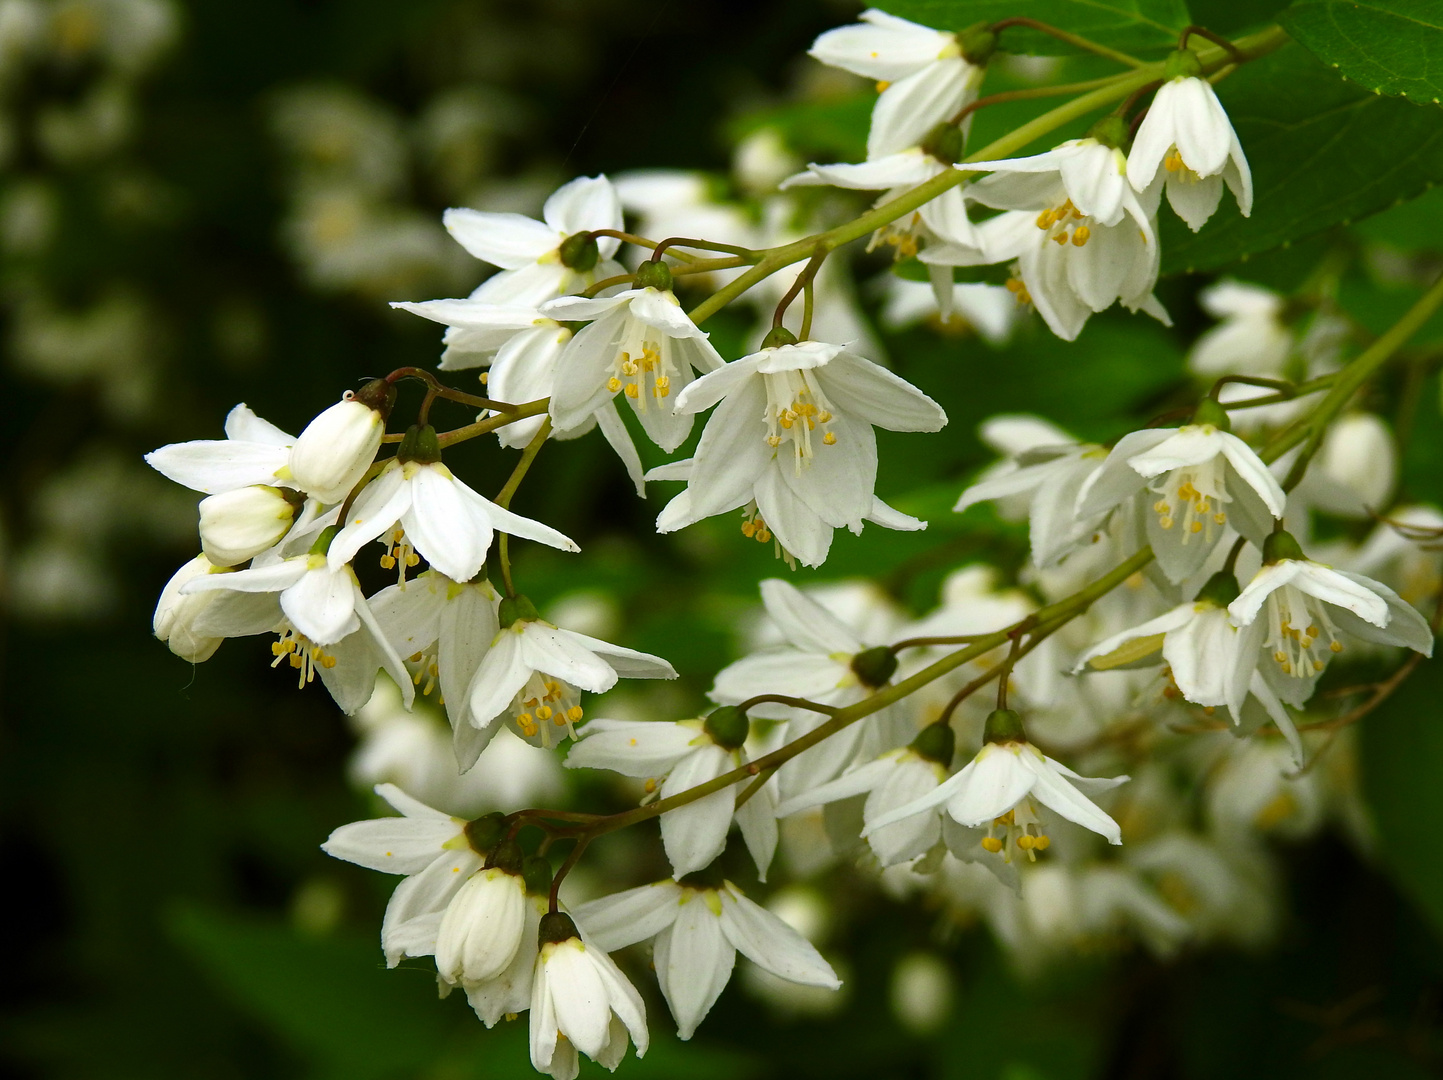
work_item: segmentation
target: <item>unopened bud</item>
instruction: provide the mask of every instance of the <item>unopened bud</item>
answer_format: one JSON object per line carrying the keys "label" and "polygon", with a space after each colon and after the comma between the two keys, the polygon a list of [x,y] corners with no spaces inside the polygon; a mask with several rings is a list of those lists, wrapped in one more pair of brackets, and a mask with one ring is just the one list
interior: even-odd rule
{"label": "unopened bud", "polygon": [[738,749],[745,743],[750,731],[750,722],[746,713],[735,707],[725,705],[715,710],[706,717],[703,724],[704,729],[717,745],[729,750]]}
{"label": "unopened bud", "polygon": [[879,646],[864,650],[854,655],[850,664],[851,669],[864,686],[873,689],[886,685],[898,668],[898,660],[894,652],[886,646]]}
{"label": "unopened bud", "polygon": [[536,621],[540,619],[538,610],[530,599],[523,594],[503,598],[498,607],[499,628],[506,629],[518,621]]}
{"label": "unopened bud", "polygon": [[772,349],[784,346],[797,344],[798,340],[796,336],[784,326],[779,325],[773,327],[764,338],[761,347],[765,349]]}
{"label": "unopened bud", "polygon": [[1210,425],[1221,431],[1227,432],[1231,430],[1230,418],[1226,409],[1217,401],[1209,397],[1202,400],[1195,410],[1191,422],[1196,425]]}
{"label": "unopened bud", "polygon": [[441,460],[441,450],[436,431],[431,425],[413,425],[407,431],[397,451],[397,460],[401,462],[415,462],[423,464],[435,463]]}
{"label": "unopened bud", "polygon": [[373,462],[384,432],[386,413],[362,398],[375,384],[371,383],[356,395],[350,395],[321,413],[302,431],[291,451],[289,465],[291,476],[300,487],[323,502],[330,503],[341,501],[362,477]]}
{"label": "unopened bud", "polygon": [[1202,75],[1203,69],[1197,53],[1190,49],[1179,49],[1169,55],[1165,64],[1163,76],[1164,81],[1169,81],[1177,78],[1198,77]]}
{"label": "unopened bud", "polygon": [[580,232],[567,237],[558,247],[558,254],[562,263],[569,268],[584,273],[594,269],[599,259],[599,250],[595,237],[589,232]]}
{"label": "unopened bud", "polygon": [[1240,592],[1239,584],[1234,574],[1228,571],[1221,571],[1211,576],[1199,591],[1195,601],[1209,603],[1220,608],[1225,608],[1237,598]]}
{"label": "unopened bud", "polygon": [[673,276],[669,267],[664,262],[648,260],[642,263],[635,272],[633,280],[636,288],[652,288],[662,291],[670,291],[673,287]]}
{"label": "unopened bud", "polygon": [[538,941],[539,947],[551,943],[557,943],[580,938],[573,919],[566,913],[553,911],[542,916],[539,925]]}
{"label": "unopened bud", "polygon": [[991,712],[985,721],[983,737],[984,743],[1026,742],[1026,733],[1019,713],[1010,709],[998,709]]}
{"label": "unopened bud", "polygon": [[492,812],[470,821],[464,826],[464,832],[473,851],[484,856],[488,854],[501,840],[506,830],[503,815],[498,812]]}
{"label": "unopened bud", "polygon": [[955,734],[948,721],[943,720],[929,725],[920,732],[910,745],[910,749],[921,758],[946,766],[950,765],[955,752]]}
{"label": "unopened bud", "polygon": [[238,565],[271,548],[289,531],[297,509],[305,499],[298,492],[264,485],[255,485],[210,496],[199,503],[199,527],[202,549],[213,565],[226,567]]}
{"label": "unopened bud", "polygon": [[1303,560],[1305,556],[1300,545],[1293,535],[1285,530],[1280,530],[1267,535],[1263,547],[1263,559],[1265,564],[1273,564],[1283,560]]}

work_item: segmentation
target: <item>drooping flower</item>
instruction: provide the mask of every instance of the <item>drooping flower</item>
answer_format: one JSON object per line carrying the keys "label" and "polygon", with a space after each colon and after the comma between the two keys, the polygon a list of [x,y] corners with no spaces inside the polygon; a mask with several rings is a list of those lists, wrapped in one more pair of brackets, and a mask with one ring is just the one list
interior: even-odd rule
{"label": "drooping flower", "polygon": [[183,591],[183,587],[194,578],[210,574],[227,572],[228,568],[215,566],[202,553],[180,567],[163,588],[153,616],[153,631],[156,637],[167,644],[173,653],[192,663],[198,663],[210,658],[226,637],[223,633],[205,632],[200,625],[206,610],[219,595],[213,592],[193,593]]}
{"label": "drooping flower", "polygon": [[602,948],[588,943],[569,914],[553,911],[541,918],[530,1012],[530,1044],[532,1066],[558,1080],[574,1080],[579,1070],[578,1051],[614,1072],[625,1053],[628,1034],[639,1058],[645,1054],[649,1044],[644,1005],[638,993]]}
{"label": "drooping flower", "polygon": [[589,287],[594,281],[623,273],[623,268],[612,259],[620,241],[613,237],[591,238],[590,231],[622,228],[622,209],[610,181],[604,176],[576,178],[561,187],[546,200],[540,222],[514,213],[495,213],[453,208],[446,211],[442,219],[449,232],[471,255],[502,269],[471,293],[471,299],[503,306],[536,306],[554,297]]}
{"label": "drooping flower", "polygon": [[531,601],[522,595],[502,600],[499,613],[500,628],[468,687],[470,723],[480,730],[478,755],[504,716],[510,718],[521,736],[536,745],[548,746],[574,733],[574,725],[581,720],[580,690],[601,693],[611,688],[620,677],[673,679],[678,675],[666,660],[558,627],[541,619]]}
{"label": "drooping flower", "polygon": [[329,562],[334,571],[349,563],[364,544],[387,535],[389,556],[404,568],[412,551],[426,558],[431,565],[455,581],[468,581],[479,573],[484,564],[495,529],[570,552],[579,550],[573,541],[548,526],[516,514],[489,501],[454,476],[442,462],[435,429],[428,426],[410,428],[395,458],[361,491],[329,549]]}
{"label": "drooping flower", "polygon": [[297,438],[290,452],[288,469],[296,485],[323,503],[340,502],[370,467],[380,446],[387,418],[395,399],[395,387],[377,378],[353,393],[349,391],[341,401],[325,410],[310,422]]}
{"label": "drooping flower", "polygon": [[1228,525],[1260,547],[1273,523],[1283,517],[1286,496],[1265,463],[1246,443],[1228,431],[1226,412],[1214,402],[1206,401],[1198,410],[1193,423],[1177,429],[1148,429],[1128,434],[1118,441],[1079,504],[1081,515],[1102,513],[1145,489],[1156,497],[1145,520],[1148,539],[1164,573],[1175,583],[1198,571]]}
{"label": "drooping flower", "polygon": [[907,748],[895,750],[829,781],[781,801],[776,810],[779,819],[805,809],[866,794],[862,812],[869,845],[884,868],[919,857],[934,848],[942,837],[941,813],[920,813],[875,829],[873,825],[894,810],[926,797],[944,780],[954,752],[955,737],[947,721],[927,726]]}
{"label": "drooping flower", "polygon": [[276,545],[290,530],[302,497],[294,491],[267,485],[253,485],[210,495],[199,504],[199,527],[202,549],[213,565],[230,567],[245,562]]}
{"label": "drooping flower", "polygon": [[1344,652],[1347,637],[1388,645],[1403,646],[1431,657],[1435,634],[1421,614],[1385,585],[1361,575],[1333,569],[1305,557],[1296,540],[1288,532],[1270,533],[1264,546],[1264,565],[1228,608],[1233,620],[1243,630],[1241,647],[1245,656],[1259,657],[1264,676],[1282,700],[1300,707],[1311,695],[1316,682],[1334,655]]}
{"label": "drooping flower", "polygon": [[1127,178],[1139,192],[1151,186],[1161,166],[1170,205],[1195,232],[1212,216],[1220,201],[1224,182],[1233,193],[1243,217],[1250,216],[1253,198],[1251,171],[1233,126],[1209,82],[1200,77],[1201,69],[1195,53],[1181,49],[1170,56],[1163,85],[1158,90],[1136,134],[1127,162]]}
{"label": "drooping flower", "polygon": [[[708,421],[690,469],[685,519],[694,520],[733,510],[754,501],[764,523],[786,549],[811,566],[824,560],[831,529],[844,526],[857,533],[875,510],[876,445],[873,425],[900,431],[936,431],[946,423],[946,416],[934,400],[893,374],[837,345],[809,342],[770,345],[695,381],[679,397],[677,412],[693,414],[721,402]],[[784,342],[791,337],[783,331],[768,339]]]}
{"label": "drooping flower", "polygon": [[[734,708],[724,707],[702,719],[672,722],[593,719],[566,757],[567,768],[601,768],[647,780],[649,794],[658,791],[662,800],[684,792],[747,764],[743,746],[749,734],[749,719]],[[660,817],[663,846],[677,878],[708,867],[723,851],[734,815],[763,882],[776,848],[775,798],[766,784],[738,809],[738,785],[732,784],[669,811]]]}
{"label": "drooping flower", "polygon": [[1283,296],[1263,287],[1224,278],[1198,293],[1199,303],[1207,313],[1220,321],[1197,338],[1188,356],[1188,367],[1199,375],[1218,376],[1231,373],[1267,377],[1280,376],[1295,346],[1293,333],[1285,318],[1288,304]]}
{"label": "drooping flower", "polygon": [[225,418],[225,440],[199,440],[165,446],[145,455],[145,460],[162,475],[189,488],[209,494],[217,494],[253,485],[285,483],[289,477],[288,464],[295,438],[259,417],[243,403],[235,406]]}
{"label": "drooping flower", "polygon": [[1009,863],[1017,851],[1025,852],[1030,860],[1050,845],[1038,804],[1098,834],[1113,844],[1121,844],[1120,826],[1079,790],[1106,791],[1126,781],[1128,777],[1104,779],[1082,777],[1050,758],[1026,740],[1019,716],[1010,710],[996,710],[988,716],[982,749],[968,765],[929,793],[895,809],[869,824],[863,836],[945,804],[947,814],[960,826],[987,829],[979,842],[984,851],[1002,855]]}
{"label": "drooping flower", "polygon": [[661,990],[675,1018],[680,1039],[689,1040],[731,979],[737,951],[768,972],[788,982],[835,989],[841,985],[831,967],[805,938],[781,919],[749,899],[730,881],[701,880],[707,875],[693,875],[688,878],[664,880],[602,898],[576,908],[574,914],[599,948],[611,952],[654,937],[654,964]]}
{"label": "drooping flower", "polygon": [[986,32],[959,35],[935,30],[872,8],[859,15],[859,24],[834,29],[819,36],[808,54],[823,63],[878,81],[879,97],[872,113],[867,152],[869,162],[918,144],[934,126],[950,119],[975,98],[996,38]]}
{"label": "drooping flower", "polygon": [[683,312],[671,288],[671,273],[664,263],[647,262],[637,271],[635,288],[607,298],[563,297],[544,306],[545,315],[565,321],[594,320],[569,342],[558,359],[550,414],[560,430],[579,427],[621,393],[629,403],[645,431],[664,451],[673,452],[691,432],[692,416],[675,409],[678,399],[695,375],[715,371],[725,364],[702,330]]}

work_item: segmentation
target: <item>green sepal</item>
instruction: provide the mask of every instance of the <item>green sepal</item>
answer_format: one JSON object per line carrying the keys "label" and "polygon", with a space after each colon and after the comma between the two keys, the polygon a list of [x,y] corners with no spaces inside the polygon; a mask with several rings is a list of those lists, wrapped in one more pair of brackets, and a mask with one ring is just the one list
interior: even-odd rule
{"label": "green sepal", "polygon": [[407,430],[397,451],[396,457],[399,462],[415,462],[423,464],[435,463],[441,460],[441,449],[436,431],[432,425],[413,425]]}
{"label": "green sepal", "polygon": [[499,626],[503,629],[508,628],[518,621],[536,621],[540,619],[539,613],[533,602],[522,593],[515,596],[507,597],[502,599],[498,607],[498,614]]}
{"label": "green sepal", "polygon": [[599,260],[599,250],[595,237],[589,232],[580,232],[572,235],[562,242],[558,249],[558,254],[562,263],[569,268],[584,273],[593,269]]}
{"label": "green sepal", "polygon": [[951,123],[943,122],[935,126],[924,139],[920,147],[923,151],[939,161],[949,165],[954,164],[963,157],[964,137],[960,127]]}
{"label": "green sepal", "polygon": [[1177,78],[1198,77],[1202,75],[1203,69],[1197,53],[1190,49],[1179,49],[1171,53],[1166,60],[1163,76],[1164,81],[1170,81]]}
{"label": "green sepal", "polygon": [[1224,432],[1230,432],[1231,428],[1230,418],[1226,409],[1217,401],[1209,397],[1200,401],[1194,412],[1191,422],[1196,425],[1210,425]]}
{"label": "green sepal", "polygon": [[634,287],[639,288],[652,288],[662,291],[670,291],[673,287],[673,278],[670,268],[664,262],[648,260],[642,263],[636,271],[633,277]]}
{"label": "green sepal", "polygon": [[985,721],[983,737],[984,743],[1026,742],[1027,738],[1020,713],[1010,709],[998,709],[991,712]]}
{"label": "green sepal", "polygon": [[388,419],[396,400],[396,390],[393,384],[381,378],[369,381],[352,394],[352,399],[360,402],[380,414],[383,419]]}
{"label": "green sepal", "polygon": [[894,652],[886,646],[879,646],[854,654],[850,664],[851,670],[864,685],[873,689],[886,685],[897,669],[898,661]]}
{"label": "green sepal", "polygon": [[798,344],[798,338],[784,326],[777,325],[773,327],[766,335],[761,345],[761,349],[769,349]]}
{"label": "green sepal", "polygon": [[715,710],[704,719],[703,728],[716,744],[728,750],[735,750],[743,746],[750,733],[750,720],[746,713],[733,706],[724,706]]}
{"label": "green sepal", "polygon": [[955,752],[955,734],[949,721],[934,722],[921,730],[908,748],[920,758],[941,764],[945,767],[950,765]]}
{"label": "green sepal", "polygon": [[1235,575],[1229,571],[1221,571],[1211,576],[1199,591],[1196,597],[1196,601],[1209,603],[1220,608],[1226,608],[1240,595],[1240,588]]}
{"label": "green sepal", "polygon": [[580,935],[572,918],[564,912],[553,911],[541,916],[538,937],[538,945],[543,946],[548,943],[556,943],[574,939],[579,939]]}
{"label": "green sepal", "polygon": [[522,873],[524,857],[520,847],[514,839],[503,839],[490,852],[485,863],[485,868],[495,868],[512,875],[518,876]]}
{"label": "green sepal", "polygon": [[1263,546],[1263,562],[1270,565],[1283,560],[1302,560],[1306,558],[1299,543],[1291,533],[1284,530],[1279,530],[1268,535]]}
{"label": "green sepal", "polygon": [[335,537],[343,527],[339,525],[333,525],[323,529],[309,550],[308,555],[326,555]]}
{"label": "green sepal", "polygon": [[484,857],[502,840],[505,830],[505,823],[502,813],[492,812],[467,822],[463,831],[472,850]]}
{"label": "green sepal", "polygon": [[1117,149],[1124,149],[1130,141],[1129,124],[1123,117],[1113,114],[1104,117],[1095,122],[1087,133],[1089,137],[1104,145]]}
{"label": "green sepal", "polygon": [[963,56],[968,62],[980,67],[988,64],[997,46],[997,34],[990,29],[986,23],[979,23],[957,34],[957,40]]}
{"label": "green sepal", "polygon": [[548,896],[554,879],[551,864],[545,857],[538,855],[530,855],[525,858],[522,864],[522,875],[526,890],[531,896]]}

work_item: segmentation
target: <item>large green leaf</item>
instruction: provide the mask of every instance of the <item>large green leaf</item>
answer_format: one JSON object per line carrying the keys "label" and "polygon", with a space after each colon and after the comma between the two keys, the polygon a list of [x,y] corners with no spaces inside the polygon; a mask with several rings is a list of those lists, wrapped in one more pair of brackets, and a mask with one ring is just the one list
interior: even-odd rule
{"label": "large green leaf", "polygon": [[1164,208],[1162,247],[1165,273],[1211,269],[1293,242],[1340,223],[1346,223],[1416,196],[1443,177],[1443,113],[1370,93],[1343,80],[1298,45],[1289,45],[1268,57],[1245,66],[1219,86],[1218,93],[1233,122],[1252,168],[1256,195],[1251,217],[1245,220],[1227,195],[1218,213],[1194,235]]}
{"label": "large green leaf", "polygon": [[[1180,32],[1191,22],[1184,0],[1032,0],[1024,5],[1012,0],[889,0],[879,6],[893,14],[941,29],[962,29],[980,22],[996,22],[1011,16],[1024,15],[1120,50],[1157,53],[1175,46]],[[1054,38],[1022,28],[1010,28],[1004,32],[1003,44],[1008,50],[1039,55],[1068,55],[1078,50]]]}
{"label": "large green leaf", "polygon": [[1378,94],[1400,95],[1416,102],[1438,104],[1443,94],[1443,0],[1369,0],[1362,2],[1331,0],[1312,0],[1294,5],[1282,15],[1283,25],[1297,41],[1349,79]]}

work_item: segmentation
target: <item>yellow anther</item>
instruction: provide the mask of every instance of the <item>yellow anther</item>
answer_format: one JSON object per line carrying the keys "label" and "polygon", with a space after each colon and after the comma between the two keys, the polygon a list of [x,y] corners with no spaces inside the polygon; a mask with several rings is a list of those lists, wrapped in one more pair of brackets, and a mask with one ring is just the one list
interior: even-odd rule
{"label": "yellow anther", "polygon": [[1170,508],[1170,504],[1164,499],[1156,502],[1153,507],[1154,511],[1160,514],[1165,514],[1169,512]]}
{"label": "yellow anther", "polygon": [[396,560],[391,554],[385,554],[380,557],[380,565],[386,569],[393,569],[396,565]]}
{"label": "yellow anther", "polygon": [[479,376],[479,380],[482,385],[486,385],[489,380],[489,372],[482,372]]}
{"label": "yellow anther", "polygon": [[1214,524],[1221,525],[1226,523],[1227,518],[1225,512],[1219,512],[1213,515]]}
{"label": "yellow anther", "polygon": [[1312,664],[1314,672],[1320,672],[1324,670],[1325,665],[1323,661],[1319,660],[1314,660]]}
{"label": "yellow anther", "polygon": [[564,714],[558,713],[553,716],[552,721],[555,726],[564,727],[568,722],[567,716]]}
{"label": "yellow anther", "polygon": [[1279,650],[1274,653],[1274,659],[1276,663],[1283,664],[1287,662],[1287,656],[1283,651]]}
{"label": "yellow anther", "polygon": [[817,420],[822,423],[830,422],[833,417],[829,411],[823,410],[817,416]]}
{"label": "yellow anther", "polygon": [[550,719],[552,717],[553,711],[550,706],[544,704],[537,707],[535,714],[536,718],[543,721]]}
{"label": "yellow anther", "polygon": [[992,836],[986,836],[981,841],[981,846],[987,851],[994,854],[1000,852],[1003,846],[1001,840]]}
{"label": "yellow anther", "polygon": [[619,378],[612,376],[607,380],[607,388],[612,393],[619,392],[622,388],[623,384]]}
{"label": "yellow anther", "polygon": [[886,91],[890,87],[891,82],[887,80],[881,80],[876,83],[876,90],[879,94]]}
{"label": "yellow anther", "polygon": [[772,535],[766,527],[762,525],[755,534],[755,539],[762,544],[771,541]]}
{"label": "yellow anther", "polygon": [[781,436],[775,435],[770,435],[765,438],[768,445],[774,448],[779,447],[782,441]]}
{"label": "yellow anther", "polygon": [[644,789],[648,794],[656,791],[657,787],[656,779],[652,778],[648,778],[644,783]]}
{"label": "yellow anther", "polygon": [[1065,246],[1068,241],[1068,234],[1064,231],[1053,236],[1050,238],[1061,246]]}
{"label": "yellow anther", "polygon": [[1017,837],[1016,843],[1018,848],[1025,851],[1029,851],[1033,849],[1036,842],[1036,838],[1028,834],[1024,834]]}
{"label": "yellow anther", "polygon": [[1329,649],[1335,654],[1343,651],[1343,646],[1341,642],[1335,640],[1330,643]]}
{"label": "yellow anther", "polygon": [[1172,517],[1168,516],[1164,516],[1159,519],[1159,525],[1162,529],[1167,530],[1173,528],[1174,521]]}
{"label": "yellow anther", "polygon": [[1291,674],[1293,670],[1293,665],[1289,662],[1283,662],[1280,669],[1286,674]]}
{"label": "yellow anther", "polygon": [[630,398],[637,399],[639,395],[639,390],[637,384],[633,383],[628,383],[625,388],[625,394]]}
{"label": "yellow anther", "polygon": [[1034,844],[1035,850],[1041,851],[1047,849],[1050,845],[1050,838],[1045,835],[1038,835],[1035,839]]}
{"label": "yellow anther", "polygon": [[757,530],[757,526],[755,522],[748,520],[742,523],[741,527],[741,531],[744,536],[751,539]]}
{"label": "yellow anther", "polygon": [[1016,293],[1023,291],[1024,287],[1022,282],[1016,278],[1009,278],[1004,286],[1011,292]]}
{"label": "yellow anther", "polygon": [[565,714],[568,721],[574,724],[580,722],[584,714],[582,707],[576,705],[570,707]]}
{"label": "yellow anther", "polygon": [[1315,638],[1319,636],[1320,630],[1315,624],[1310,624],[1305,631],[1310,638]]}
{"label": "yellow anther", "polygon": [[1194,534],[1201,532],[1203,528],[1203,524],[1197,521],[1193,521],[1190,527],[1190,532]]}
{"label": "yellow anther", "polygon": [[1050,227],[1054,220],[1054,212],[1049,209],[1041,212],[1036,219],[1036,224],[1039,229],[1046,229]]}
{"label": "yellow anther", "polygon": [[831,432],[827,432],[823,437],[823,443],[826,445],[835,445],[837,439],[835,434]]}
{"label": "yellow anther", "polygon": [[1071,241],[1074,246],[1080,247],[1085,246],[1091,234],[1090,228],[1085,225],[1079,225],[1074,230]]}

